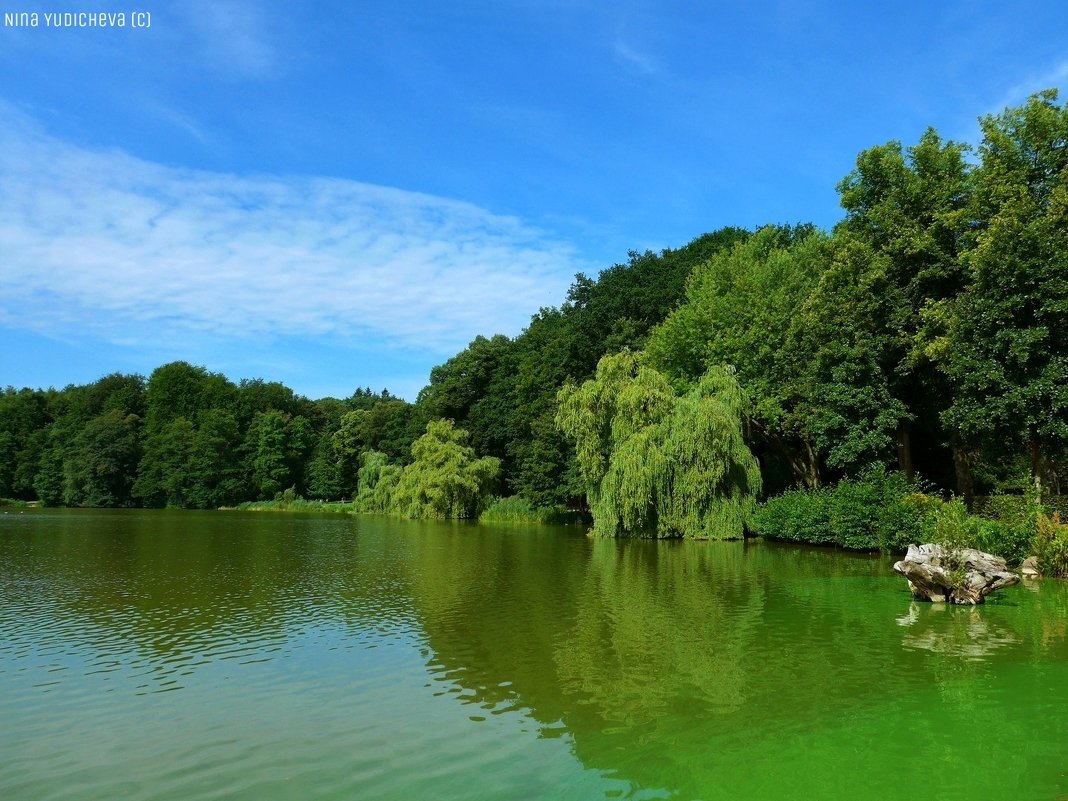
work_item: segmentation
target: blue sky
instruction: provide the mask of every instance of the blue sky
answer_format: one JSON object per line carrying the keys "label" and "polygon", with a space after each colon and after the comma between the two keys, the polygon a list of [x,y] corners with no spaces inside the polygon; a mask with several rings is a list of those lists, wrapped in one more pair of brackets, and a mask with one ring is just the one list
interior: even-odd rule
{"label": "blue sky", "polygon": [[[1068,15],[1062,2],[819,3],[569,2],[292,2],[144,0],[145,5],[94,1],[93,11],[150,11],[151,28],[54,28],[0,27],[0,386],[58,386],[87,382],[113,371],[148,373],[167,360],[186,359],[232,377],[277,380],[310,397],[345,396],[365,385],[414,398],[430,371],[479,334],[518,334],[540,306],[559,304],[575,272],[594,274],[635,250],[671,248],[725,225],[811,221],[828,228],[840,218],[836,188],[860,150],[895,138],[912,144],[929,124],[951,139],[975,142],[978,117],[1019,103],[1039,88],[1068,88]],[[0,0],[0,12],[81,12],[85,6]]]}

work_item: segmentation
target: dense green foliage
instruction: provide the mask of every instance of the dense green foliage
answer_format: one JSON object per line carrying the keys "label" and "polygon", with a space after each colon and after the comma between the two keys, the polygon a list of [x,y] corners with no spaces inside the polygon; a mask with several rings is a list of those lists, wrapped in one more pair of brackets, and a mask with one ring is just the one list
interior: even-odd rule
{"label": "dense green foliage", "polygon": [[1059,513],[1054,513],[1050,518],[1041,513],[1038,518],[1036,535],[1033,542],[1033,552],[1037,555],[1039,568],[1044,575],[1068,578],[1068,525],[1061,522]]}
{"label": "dense green foliage", "polygon": [[581,474],[585,483],[597,533],[603,536],[632,535],[718,539],[740,538],[748,525],[760,486],[760,470],[741,433],[742,396],[736,380],[726,371],[713,367],[689,392],[677,397],[664,376],[642,363],[642,354],[627,350],[601,359],[594,378],[577,387],[570,384],[561,389],[558,424],[575,443]]}
{"label": "dense green foliage", "polygon": [[[158,367],[147,380],[137,375],[109,375],[90,385],[68,387],[61,391],[7,390],[0,394],[0,435],[9,446],[0,456],[6,495],[56,505],[121,507],[126,506],[174,506],[194,508],[233,506],[244,501],[280,499],[287,488],[308,499],[338,499],[356,494],[356,476],[344,473],[348,451],[334,448],[333,438],[347,414],[367,414],[359,435],[369,442],[390,444],[406,436],[396,430],[415,416],[412,405],[389,396],[361,389],[347,400],[326,399],[312,402],[280,384],[253,380],[237,383],[182,361]],[[405,454],[413,437],[404,442]]]}
{"label": "dense green foliage", "polygon": [[813,486],[819,482],[815,453],[799,402],[803,360],[793,346],[798,311],[814,289],[830,251],[829,238],[807,226],[795,229],[767,227],[747,241],[712,258],[692,272],[684,302],[650,336],[648,352],[651,364],[668,375],[679,389],[693,385],[713,365],[732,364],[748,399],[748,420],[753,442],[765,458],[782,462],[795,478]]}
{"label": "dense green foliage", "polygon": [[467,445],[468,433],[455,427],[451,420],[437,420],[429,423],[424,434],[412,444],[412,462],[405,467],[391,493],[391,509],[410,518],[477,518],[480,512],[489,504],[500,469],[500,461],[494,457],[475,458],[474,450]]}
{"label": "dense green foliage", "polygon": [[844,479],[833,487],[791,490],[770,499],[756,511],[754,526],[757,533],[774,538],[857,549],[878,549],[901,550],[909,543],[929,542],[934,531],[929,511],[936,502],[917,492],[901,472],[886,472],[882,467],[869,467],[853,479]]}
{"label": "dense green foliage", "polygon": [[1025,106],[983,119],[982,167],[976,172],[975,218],[978,231],[975,246],[963,255],[971,280],[957,299],[948,325],[946,366],[954,385],[953,400],[944,416],[970,440],[1009,455],[1028,449],[1033,479],[1040,484],[1044,478],[1060,484],[1053,462],[1062,460],[1068,445],[1068,339],[1065,335],[1065,321],[1068,317],[1068,106],[1056,106],[1056,91],[1033,96]]}
{"label": "dense green foliage", "polygon": [[655,254],[631,252],[629,261],[604,270],[595,280],[579,273],[560,308],[541,308],[526,330],[515,339],[477,337],[468,348],[431,372],[430,383],[420,394],[417,405],[431,417],[449,418],[471,433],[471,443],[478,453],[501,458],[503,486],[538,506],[562,506],[583,497],[584,488],[571,446],[555,423],[558,390],[568,381],[580,382],[591,377],[601,357],[626,347],[636,350],[643,346],[650,331],[678,304],[691,271],[698,265],[749,236],[743,229],[727,228],[699,237],[684,247]]}
{"label": "dense green foliage", "polygon": [[[719,229],[673,251],[636,253],[592,278],[578,274],[561,306],[540,309],[519,336],[478,336],[465,349],[435,368],[415,403],[362,389],[345,399],[308,400],[275,382],[230,380],[181,361],[159,367],[148,377],[117,375],[61,390],[8,389],[0,394],[0,497],[69,505],[214,507],[279,497],[287,489],[312,500],[354,498],[360,510],[438,515],[476,515],[492,493],[514,497],[531,509],[566,508],[600,507],[599,531],[681,533],[740,531],[747,501],[714,524],[706,493],[735,498],[724,486],[709,490],[725,473],[689,441],[726,442],[714,419],[742,421],[727,451],[755,455],[761,476],[747,460],[731,485],[774,495],[797,485],[815,489],[840,483],[832,525],[822,501],[797,494],[761,515],[796,538],[866,547],[892,547],[914,523],[901,509],[900,532],[849,523],[846,507],[867,508],[870,464],[911,479],[921,474],[934,492],[959,495],[970,510],[974,496],[1039,491],[1045,503],[1060,492],[1068,456],[1068,152],[1068,108],[1049,90],[1021,105],[981,119],[983,138],[975,152],[928,129],[911,147],[894,141],[865,150],[838,186],[845,217],[830,233],[806,225]],[[644,351],[642,367],[594,376],[604,356],[624,361]],[[1000,516],[996,539],[1014,552],[1025,531]],[[580,415],[580,405],[598,393],[582,389],[590,381],[619,384]],[[618,410],[624,431],[593,430],[593,419],[611,420]]]}
{"label": "dense green foliage", "polygon": [[762,535],[778,539],[866,550],[904,551],[909,543],[937,542],[950,549],[973,548],[1004,557],[1011,565],[1018,565],[1030,554],[1038,555],[1044,571],[1057,576],[1061,560],[1068,560],[1068,527],[1058,527],[1059,516],[1048,517],[1034,495],[999,495],[984,499],[981,514],[971,513],[961,498],[945,500],[918,491],[918,487],[899,471],[888,472],[874,465],[852,479],[844,479],[833,487],[791,490],[768,500],[756,512],[754,528]]}

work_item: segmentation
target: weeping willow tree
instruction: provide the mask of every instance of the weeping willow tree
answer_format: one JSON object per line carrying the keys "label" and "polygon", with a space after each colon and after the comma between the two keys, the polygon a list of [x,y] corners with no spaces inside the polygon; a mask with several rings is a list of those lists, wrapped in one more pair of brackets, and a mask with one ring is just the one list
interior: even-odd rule
{"label": "weeping willow tree", "polygon": [[642,354],[625,351],[601,359],[594,378],[578,386],[568,384],[559,392],[558,426],[573,440],[595,523],[594,533],[604,536],[641,536],[728,539],[741,537],[752,515],[761,480],[758,463],[745,444],[741,428],[743,397],[737,380],[724,368],[712,367],[690,391],[678,398],[665,376],[644,364]]}
{"label": "weeping willow tree", "polygon": [[426,433],[412,444],[413,462],[405,467],[392,491],[391,507],[394,512],[412,518],[475,518],[487,506],[500,470],[500,460],[493,457],[475,458],[475,451],[467,445],[468,434],[465,430],[456,428],[451,420],[435,420],[427,425]]}
{"label": "weeping willow tree", "polygon": [[371,450],[363,452],[360,459],[361,465],[357,473],[358,492],[354,500],[355,511],[370,513],[388,513],[392,507],[393,492],[402,474],[402,467],[390,464],[387,454],[378,451]]}

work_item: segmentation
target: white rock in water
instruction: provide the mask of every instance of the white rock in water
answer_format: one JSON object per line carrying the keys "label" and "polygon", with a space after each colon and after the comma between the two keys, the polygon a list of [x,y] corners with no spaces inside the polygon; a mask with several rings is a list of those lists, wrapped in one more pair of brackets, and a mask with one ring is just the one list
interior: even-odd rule
{"label": "white rock in water", "polygon": [[1024,578],[1038,578],[1042,575],[1038,565],[1038,556],[1030,556],[1020,565],[1020,572]]}
{"label": "white rock in water", "polygon": [[985,597],[993,592],[1019,583],[1021,576],[1009,570],[1005,559],[973,549],[967,548],[950,551],[937,544],[909,545],[905,558],[894,564],[894,570],[905,576],[914,597],[938,603],[975,604],[984,603]]}

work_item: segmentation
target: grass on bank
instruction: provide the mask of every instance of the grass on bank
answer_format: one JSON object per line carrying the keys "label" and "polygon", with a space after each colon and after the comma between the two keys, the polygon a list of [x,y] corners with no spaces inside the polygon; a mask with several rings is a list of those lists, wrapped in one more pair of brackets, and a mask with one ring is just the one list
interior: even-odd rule
{"label": "grass on bank", "polygon": [[293,512],[320,512],[353,513],[353,505],[351,501],[339,501],[307,500],[298,494],[295,487],[291,487],[282,492],[277,493],[273,500],[243,502],[234,507],[222,507],[221,510],[252,511]]}
{"label": "grass on bank", "polygon": [[[528,500],[515,496],[497,499],[478,517],[479,522],[490,523],[574,524],[589,524],[589,515],[579,511],[570,511],[561,506],[547,508],[534,506]],[[321,512],[354,513],[361,511],[350,501],[334,501],[308,500],[288,490],[272,500],[250,501],[230,507],[222,507],[223,510],[282,512]]]}
{"label": "grass on bank", "polygon": [[286,502],[273,500],[269,501],[255,501],[245,502],[233,507],[220,507],[225,511],[301,512],[318,512],[349,513],[353,511],[351,502],[333,502],[301,499],[295,502]]}
{"label": "grass on bank", "polygon": [[549,507],[536,507],[527,500],[517,496],[498,498],[479,516],[479,522],[488,523],[524,523],[547,524],[578,524],[589,523],[589,516],[581,511],[568,510],[561,506]]}

